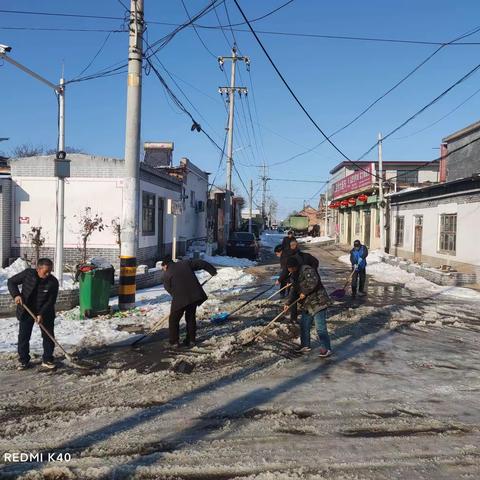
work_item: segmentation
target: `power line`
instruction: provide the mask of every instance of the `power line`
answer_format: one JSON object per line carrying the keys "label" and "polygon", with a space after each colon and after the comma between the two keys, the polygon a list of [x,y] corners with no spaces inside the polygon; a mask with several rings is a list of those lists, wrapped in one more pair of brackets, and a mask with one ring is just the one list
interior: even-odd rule
{"label": "power line", "polygon": [[120,29],[115,30],[107,29],[83,28],[84,29],[78,28],[50,27],[29,27],[7,26],[0,26],[0,30],[4,30],[37,31],[47,31],[70,32],[89,32],[112,33],[123,33],[128,32],[128,30]]}
{"label": "power line", "polygon": [[290,182],[309,183],[328,183],[328,180],[319,180],[299,179],[294,179],[274,178],[270,178],[269,176],[268,180],[271,181],[281,181]]}
{"label": "power line", "polygon": [[95,54],[88,64],[86,66],[75,78],[81,77],[90,67],[101,53],[106,45],[110,37],[112,32],[109,32],[106,36],[100,47]]}
{"label": "power line", "polygon": [[404,139],[409,138],[425,131],[437,124],[441,122],[441,121],[449,116],[460,108],[466,103],[480,92],[480,89],[477,90],[454,108],[434,122],[421,129],[414,132],[410,134],[400,137],[393,138],[392,140],[400,140]]}

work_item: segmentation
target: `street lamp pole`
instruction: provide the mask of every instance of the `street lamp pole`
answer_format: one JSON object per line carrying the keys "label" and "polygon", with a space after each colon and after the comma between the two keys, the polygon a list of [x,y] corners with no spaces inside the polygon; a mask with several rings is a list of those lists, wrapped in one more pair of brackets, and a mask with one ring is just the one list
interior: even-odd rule
{"label": "street lamp pole", "polygon": [[[57,160],[61,157],[65,160],[65,86],[63,77],[60,79],[60,83],[56,85],[12,58],[8,54],[12,48],[5,45],[0,45],[0,58],[11,64],[52,89],[58,97],[58,152],[62,152],[62,156],[57,154]],[[57,175],[57,182],[56,217],[56,239],[55,260],[54,267],[60,286],[63,286],[63,259],[64,237],[64,176]]]}

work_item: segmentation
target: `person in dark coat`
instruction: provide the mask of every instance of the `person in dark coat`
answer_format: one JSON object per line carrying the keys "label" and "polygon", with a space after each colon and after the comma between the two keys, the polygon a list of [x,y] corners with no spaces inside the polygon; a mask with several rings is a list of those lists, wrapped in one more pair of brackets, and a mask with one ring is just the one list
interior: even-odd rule
{"label": "person in dark coat", "polygon": [[[8,289],[17,306],[17,318],[19,322],[18,348],[19,362],[18,369],[23,370],[29,368],[30,364],[29,344],[33,327],[35,322],[30,315],[23,307],[24,304],[35,314],[37,323],[41,324],[54,337],[55,305],[59,288],[58,280],[52,274],[53,262],[47,258],[42,258],[38,260],[36,268],[28,268],[8,279]],[[43,347],[43,358],[42,367],[50,369],[56,369],[53,356],[55,344],[42,329]],[[19,287],[21,284],[21,292]]]}
{"label": "person in dark coat", "polygon": [[168,256],[162,263],[162,268],[165,272],[163,279],[164,286],[168,293],[172,296],[172,300],[169,321],[169,341],[171,345],[179,346],[179,323],[184,314],[187,326],[187,332],[184,345],[188,347],[194,345],[196,340],[196,308],[207,300],[207,296],[194,272],[200,270],[206,270],[209,274],[213,276],[217,274],[216,268],[206,261],[199,259],[187,260],[175,262]]}
{"label": "person in dark coat", "polygon": [[287,233],[287,237],[286,235],[282,240],[282,245],[281,243],[282,249],[282,251],[285,251],[289,249],[290,247],[290,241],[293,239],[295,239],[294,234],[295,233],[291,230],[290,229]]}
{"label": "person in dark coat", "polygon": [[287,302],[284,307],[285,310],[298,299],[300,299],[298,304],[302,312],[300,323],[300,338],[301,342],[298,352],[303,354],[311,351],[311,339],[310,332],[313,321],[315,323],[317,332],[320,342],[320,348],[319,357],[326,358],[332,354],[331,345],[326,323],[328,306],[331,305],[331,301],[323,285],[318,271],[308,265],[301,265],[296,258],[292,257],[287,260],[287,267],[293,283],[290,295]]}
{"label": "person in dark coat", "polygon": [[350,253],[350,260],[352,267],[353,274],[351,287],[352,289],[352,297],[355,298],[357,291],[357,284],[358,286],[358,293],[362,296],[366,295],[365,289],[366,275],[366,267],[367,263],[366,259],[368,255],[368,248],[364,245],[361,244],[360,240],[355,240],[353,248]]}

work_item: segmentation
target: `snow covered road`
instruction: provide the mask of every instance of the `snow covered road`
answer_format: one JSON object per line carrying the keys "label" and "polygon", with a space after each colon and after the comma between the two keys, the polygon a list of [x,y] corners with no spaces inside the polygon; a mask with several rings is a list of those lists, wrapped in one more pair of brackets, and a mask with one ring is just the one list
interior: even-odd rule
{"label": "snow covered road", "polygon": [[[297,328],[286,320],[274,328],[266,340],[247,348],[240,345],[278,312],[278,305],[255,302],[258,307],[247,310],[223,326],[215,326],[205,320],[198,329],[202,345],[196,350],[178,353],[165,349],[165,332],[138,350],[121,348],[99,351],[91,357],[102,360],[103,368],[87,376],[66,367],[53,375],[13,371],[6,355],[0,371],[0,453],[7,452],[52,452],[72,455],[70,461],[56,462],[7,463],[0,466],[0,478],[218,479],[408,479],[478,478],[480,474],[480,376],[478,343],[480,339],[479,303],[474,300],[432,294],[370,279],[368,298],[353,304],[347,300],[331,309],[329,322],[336,356],[323,361],[313,354],[299,358],[292,354],[292,342]],[[345,266],[336,260],[340,253],[332,247],[312,245],[309,251],[319,256],[326,286],[331,291],[345,279]],[[275,266],[262,265],[249,269],[262,285],[277,271]],[[220,308],[228,310],[239,302],[233,296],[225,296]]]}

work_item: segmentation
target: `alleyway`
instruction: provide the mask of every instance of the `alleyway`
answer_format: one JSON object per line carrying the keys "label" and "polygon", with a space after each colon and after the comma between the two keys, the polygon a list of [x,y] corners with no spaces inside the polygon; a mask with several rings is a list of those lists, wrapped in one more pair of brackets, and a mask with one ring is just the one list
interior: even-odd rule
{"label": "alleyway", "polygon": [[[199,330],[201,347],[188,352],[172,352],[165,348],[165,330],[137,350],[124,345],[90,352],[89,357],[101,365],[88,376],[67,367],[52,375],[30,371],[19,373],[4,365],[0,370],[0,452],[45,452],[71,454],[71,461],[0,465],[0,478],[46,478],[241,479],[434,479],[477,478],[480,474],[480,323],[478,302],[441,295],[431,297],[398,284],[380,284],[370,278],[367,298],[353,303],[348,299],[332,308],[329,321],[335,355],[324,361],[314,353],[300,358],[293,353],[296,328],[283,319],[264,341],[245,348],[239,344],[279,311],[279,301],[246,310],[222,326],[203,321]],[[320,259],[323,281],[330,291],[342,285],[347,274],[345,265],[336,260],[342,252],[319,244],[306,247]],[[276,264],[267,263],[247,270],[257,276],[257,288],[241,290],[242,299],[267,286],[276,271]],[[238,297],[225,298],[225,311],[238,303]]]}

